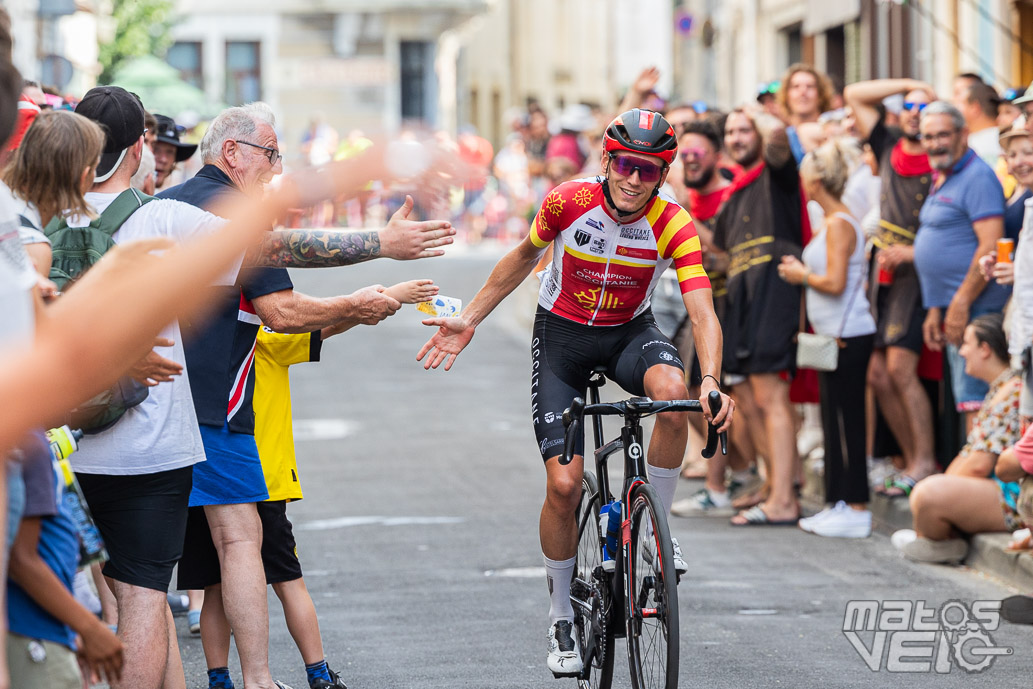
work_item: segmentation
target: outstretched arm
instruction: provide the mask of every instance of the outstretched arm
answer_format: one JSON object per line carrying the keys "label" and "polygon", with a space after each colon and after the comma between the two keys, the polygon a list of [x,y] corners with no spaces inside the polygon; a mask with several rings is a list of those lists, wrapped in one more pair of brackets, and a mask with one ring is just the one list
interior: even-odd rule
{"label": "outstretched arm", "polygon": [[444,251],[438,248],[452,243],[455,232],[448,221],[412,221],[408,219],[413,207],[413,200],[408,195],[404,204],[392,217],[387,226],[379,231],[284,230],[269,233],[247,258],[246,262],[260,266],[292,268],[315,268],[351,265],[380,257],[408,260],[442,255]]}
{"label": "outstretched arm", "polygon": [[419,351],[417,361],[427,358],[424,369],[436,368],[444,361],[446,371],[450,369],[459,354],[471,340],[476,328],[485,317],[529,275],[545,249],[537,247],[528,236],[516,247],[510,251],[498,262],[485,284],[460,316],[448,318],[433,318],[422,321],[424,325],[440,328]]}

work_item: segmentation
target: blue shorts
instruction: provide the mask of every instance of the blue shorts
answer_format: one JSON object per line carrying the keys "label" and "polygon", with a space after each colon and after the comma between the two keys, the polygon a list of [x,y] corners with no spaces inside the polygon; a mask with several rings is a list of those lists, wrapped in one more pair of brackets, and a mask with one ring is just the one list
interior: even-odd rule
{"label": "blue shorts", "polygon": [[[960,413],[979,411],[986,395],[989,390],[989,384],[982,380],[972,377],[965,373],[965,360],[960,356],[959,347],[948,344],[946,348],[946,353],[948,361],[951,383],[956,409]],[[970,321],[982,315],[995,312],[995,309],[977,308],[972,309],[970,313]]]}
{"label": "blue shorts", "polygon": [[220,429],[200,424],[200,432],[207,460],[193,466],[193,486],[190,496],[189,506],[217,505],[260,502],[266,500],[269,496],[254,436],[249,434],[230,432],[226,426]]}

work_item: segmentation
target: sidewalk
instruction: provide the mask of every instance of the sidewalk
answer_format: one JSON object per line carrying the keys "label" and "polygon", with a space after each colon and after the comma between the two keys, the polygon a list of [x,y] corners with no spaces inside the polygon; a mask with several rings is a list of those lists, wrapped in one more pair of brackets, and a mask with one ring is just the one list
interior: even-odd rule
{"label": "sidewalk", "polygon": [[[969,553],[964,564],[1014,587],[1027,596],[1033,593],[1033,554],[1029,551],[1017,553],[1005,549],[1010,540],[1009,533],[980,534],[972,538]],[[873,516],[873,525],[876,530],[889,535],[898,529],[912,529],[912,519],[907,498],[890,498],[873,494],[870,506]],[[806,506],[817,511],[822,503],[822,475],[809,467],[809,462],[805,462],[807,473],[803,497]]]}

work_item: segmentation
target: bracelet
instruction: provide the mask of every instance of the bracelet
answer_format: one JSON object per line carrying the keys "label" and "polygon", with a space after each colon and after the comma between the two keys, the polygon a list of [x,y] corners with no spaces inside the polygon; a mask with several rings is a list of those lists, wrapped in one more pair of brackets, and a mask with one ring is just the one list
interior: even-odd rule
{"label": "bracelet", "polygon": [[808,288],[809,286],[808,281],[810,274],[811,276],[811,271],[807,270],[804,275],[801,283],[804,288]]}
{"label": "bracelet", "polygon": [[716,377],[710,374],[707,374],[702,377],[701,382],[707,378],[712,378],[720,391],[721,387],[720,383]]}

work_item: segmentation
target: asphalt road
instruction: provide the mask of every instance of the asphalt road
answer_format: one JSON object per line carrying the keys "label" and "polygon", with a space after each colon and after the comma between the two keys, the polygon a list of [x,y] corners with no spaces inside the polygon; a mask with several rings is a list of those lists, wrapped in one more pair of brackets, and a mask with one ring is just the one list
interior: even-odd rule
{"label": "asphalt road", "polygon": [[[321,363],[296,366],[292,378],[300,473],[306,499],[289,507],[308,584],[319,614],[328,658],[352,689],[575,687],[573,680],[555,681],[545,667],[548,600],[536,528],[545,478],[530,426],[528,324],[533,298],[508,299],[480,329],[451,372],[424,372],[414,355],[430,334],[412,305],[376,328],[362,327],[327,342]],[[1030,686],[1033,628],[1008,625],[987,630],[995,646],[1013,648],[980,674],[969,674],[947,658],[946,671],[901,674],[869,667],[843,634],[845,608],[850,600],[927,602],[933,608],[947,601],[995,600],[1015,592],[970,570],[911,564],[899,558],[884,535],[858,541],[822,539],[791,528],[732,528],[725,519],[674,519],[672,525],[692,568],[680,586],[682,687],[783,687],[998,686]],[[293,272],[297,289],[318,296],[349,292],[363,285],[426,277],[435,278],[444,294],[470,300],[499,255],[482,249],[414,263],[379,261],[343,269]],[[270,657],[274,676],[297,689],[307,687],[303,665],[283,622],[278,602],[270,595]],[[190,688],[208,687],[200,641],[187,633],[180,619],[180,640]],[[624,642],[618,640],[614,687],[629,687]],[[238,687],[242,686],[235,655],[230,667]],[[688,495],[696,486],[683,481],[677,497]],[[870,631],[860,637],[869,647],[875,637]]]}

